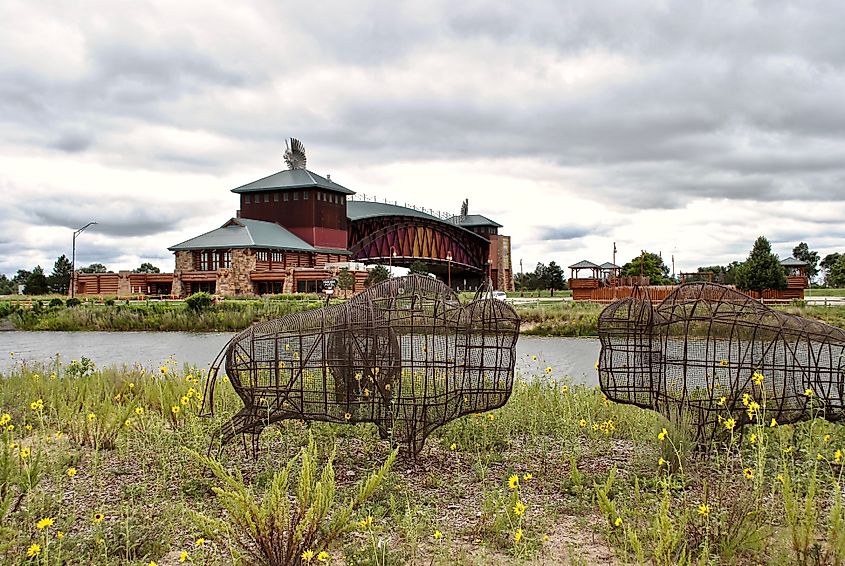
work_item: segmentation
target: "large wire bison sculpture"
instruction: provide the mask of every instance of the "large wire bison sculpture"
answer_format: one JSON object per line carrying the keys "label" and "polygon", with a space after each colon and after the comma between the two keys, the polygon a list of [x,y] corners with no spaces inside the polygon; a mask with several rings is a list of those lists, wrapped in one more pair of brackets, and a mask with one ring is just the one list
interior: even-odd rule
{"label": "large wire bison sculpture", "polygon": [[797,422],[820,414],[833,422],[845,418],[845,372],[845,331],[829,325],[776,311],[730,287],[707,283],[683,284],[654,308],[647,297],[625,299],[610,304],[600,315],[598,325],[601,349],[598,367],[600,387],[609,399],[654,410],[673,420],[681,420],[695,426],[697,440],[708,440],[752,422],[770,423],[773,417],[777,423]]}
{"label": "large wire bison sculpture", "polygon": [[222,445],[241,434],[251,434],[255,450],[259,433],[269,424],[288,419],[342,423],[374,422],[383,438],[392,437],[397,443],[404,443],[415,458],[422,449],[427,436],[435,429],[465,414],[480,412],[500,407],[508,400],[512,390],[519,319],[512,307],[502,301],[480,296],[465,306],[448,286],[430,277],[414,275],[386,280],[344,303],[292,315],[255,325],[232,338],[213,364],[205,396],[213,408],[213,393],[220,364],[225,360],[225,371],[244,406],[220,431]]}

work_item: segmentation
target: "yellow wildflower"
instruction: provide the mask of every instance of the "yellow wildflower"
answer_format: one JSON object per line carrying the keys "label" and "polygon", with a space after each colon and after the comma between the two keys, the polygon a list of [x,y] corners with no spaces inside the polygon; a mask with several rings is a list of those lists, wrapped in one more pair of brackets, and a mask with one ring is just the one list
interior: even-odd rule
{"label": "yellow wildflower", "polygon": [[778,424],[775,418],[772,418],[770,423],[770,427],[776,427]]}
{"label": "yellow wildflower", "polygon": [[320,551],[317,556],[317,560],[321,562],[327,562],[330,556],[329,553],[325,551]]}
{"label": "yellow wildflower", "polygon": [[104,515],[103,514],[98,512],[93,515],[92,519],[93,523],[97,524],[101,523],[104,519]]}
{"label": "yellow wildflower", "polygon": [[660,457],[658,463],[659,467],[661,467],[668,464],[668,463],[664,458]]}
{"label": "yellow wildflower", "polygon": [[0,418],[0,426],[4,426],[10,422],[11,421],[11,417],[8,413],[4,413]]}
{"label": "yellow wildflower", "polygon": [[40,530],[52,526],[54,523],[54,519],[49,517],[45,517],[40,520],[36,523],[36,528]]}
{"label": "yellow wildflower", "polygon": [[519,476],[515,474],[511,475],[508,479],[508,486],[510,490],[514,490],[518,488],[519,486]]}
{"label": "yellow wildflower", "polygon": [[736,423],[735,419],[731,417],[732,418],[725,419],[723,423],[724,427],[728,430],[733,430],[735,427]]}
{"label": "yellow wildflower", "polygon": [[172,414],[177,415],[180,411],[180,406],[176,405],[175,405],[171,407],[171,410]]}
{"label": "yellow wildflower", "polygon": [[698,505],[698,514],[706,518],[709,516],[709,506],[703,503]]}
{"label": "yellow wildflower", "polygon": [[352,418],[352,414],[348,412],[347,411],[344,415],[344,419],[348,421]]}
{"label": "yellow wildflower", "polygon": [[785,481],[783,474],[779,473],[778,473],[776,477],[776,480],[782,483],[786,482]]}
{"label": "yellow wildflower", "polygon": [[829,443],[831,439],[831,435],[829,434],[825,434],[823,438],[823,440],[825,443]]}
{"label": "yellow wildflower", "polygon": [[87,417],[88,421],[93,422],[95,419],[96,421],[97,416],[95,413],[91,412],[87,414]]}
{"label": "yellow wildflower", "polygon": [[135,413],[138,415],[143,415],[144,411],[144,408],[139,406],[135,408]]}
{"label": "yellow wildflower", "polygon": [[809,389],[805,389],[804,395],[808,397],[812,397],[814,394],[814,393],[811,389],[807,388]]}
{"label": "yellow wildflower", "polygon": [[744,393],[742,397],[742,400],[743,406],[748,407],[751,399],[751,397],[748,393]]}
{"label": "yellow wildflower", "polygon": [[666,428],[663,428],[659,434],[658,435],[658,440],[662,442],[663,441],[665,440],[668,435],[668,432]]}
{"label": "yellow wildflower", "polygon": [[718,406],[724,406],[726,402],[726,397],[724,396],[722,396],[717,403]]}
{"label": "yellow wildflower", "polygon": [[586,420],[582,418],[579,422],[579,425],[581,428],[585,428],[587,424],[587,422]]}
{"label": "yellow wildflower", "polygon": [[195,546],[201,546],[205,544],[207,540],[201,537],[195,541]]}
{"label": "yellow wildflower", "polygon": [[552,367],[546,367],[545,371],[547,374],[551,374],[553,370]]}
{"label": "yellow wildflower", "polygon": [[35,411],[39,411],[43,409],[43,400],[40,398],[30,403],[31,410]]}
{"label": "yellow wildflower", "polygon": [[169,371],[167,366],[161,366],[159,369],[161,374],[165,376],[168,372]]}
{"label": "yellow wildflower", "polygon": [[514,543],[517,544],[522,540],[523,536],[523,532],[521,528],[519,528],[515,531],[514,536]]}
{"label": "yellow wildflower", "polygon": [[180,403],[183,405],[187,405],[190,401],[190,398],[186,396],[182,396],[180,399]]}
{"label": "yellow wildflower", "polygon": [[67,469],[66,474],[69,475],[67,476],[72,478],[73,477],[77,474],[77,472],[76,468],[72,467],[71,467]]}
{"label": "yellow wildflower", "polygon": [[34,557],[39,555],[41,551],[41,546],[38,544],[33,543],[35,544],[30,545],[27,550],[27,557]]}
{"label": "yellow wildflower", "polygon": [[59,530],[56,534],[56,538],[60,540],[64,538],[65,534],[64,531]]}
{"label": "yellow wildflower", "polygon": [[834,463],[839,464],[841,461],[842,457],[842,453],[841,449],[837,449],[834,453]]}
{"label": "yellow wildflower", "polygon": [[306,550],[302,552],[301,557],[303,561],[308,562],[309,562],[313,559],[315,554],[313,550]]}
{"label": "yellow wildflower", "polygon": [[749,480],[753,478],[754,472],[752,468],[745,468],[743,471],[744,476]]}
{"label": "yellow wildflower", "polygon": [[457,449],[457,445],[456,443],[452,443],[449,448],[450,448],[451,451],[455,451]]}
{"label": "yellow wildflower", "polygon": [[721,359],[719,363],[720,367],[727,367],[729,362],[728,361],[727,359]]}
{"label": "yellow wildflower", "polygon": [[749,440],[751,444],[755,444],[757,440],[757,435],[754,433],[753,432],[750,436]]}
{"label": "yellow wildflower", "polygon": [[761,385],[764,379],[764,376],[760,373],[755,371],[752,375],[752,381],[757,385]]}
{"label": "yellow wildflower", "polygon": [[622,521],[621,517],[617,517],[614,522],[614,526],[616,527],[620,527],[621,526],[623,521]]}
{"label": "yellow wildflower", "polygon": [[523,476],[523,480],[528,481],[533,479],[533,475],[530,472],[526,472]]}
{"label": "yellow wildflower", "polygon": [[183,551],[180,552],[179,561],[181,562],[185,562],[187,561],[189,557],[188,552],[183,550]]}
{"label": "yellow wildflower", "polygon": [[442,532],[439,530],[435,530],[433,534],[433,538],[437,540],[439,540],[441,537],[442,539]]}
{"label": "yellow wildflower", "polygon": [[520,501],[517,501],[514,507],[513,506],[513,511],[516,516],[522,516],[524,513],[526,508],[524,504]]}
{"label": "yellow wildflower", "polygon": [[23,458],[28,458],[30,455],[30,449],[25,447],[24,447],[20,449],[20,456]]}

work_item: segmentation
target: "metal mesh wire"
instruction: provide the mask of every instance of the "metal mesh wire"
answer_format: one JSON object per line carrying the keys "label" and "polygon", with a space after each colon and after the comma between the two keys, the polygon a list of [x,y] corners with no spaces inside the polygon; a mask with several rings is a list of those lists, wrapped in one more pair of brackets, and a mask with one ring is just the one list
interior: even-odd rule
{"label": "metal mesh wire", "polygon": [[752,422],[767,422],[773,417],[780,424],[811,418],[811,411],[822,410],[825,418],[832,421],[845,419],[845,331],[829,325],[776,311],[730,287],[701,282],[682,285],[654,308],[646,295],[613,302],[600,315],[598,325],[601,347],[598,370],[600,386],[609,399],[655,410],[672,420],[684,421],[694,425],[698,439],[712,438],[735,424],[736,428]]}
{"label": "metal mesh wire", "polygon": [[[453,290],[431,277],[412,275],[384,281],[341,305],[291,315],[256,325],[235,336],[223,351],[226,373],[245,406],[222,429],[223,444],[240,434],[253,434],[253,446],[266,425],[287,419],[315,420],[342,423],[375,422],[382,437],[405,443],[416,457],[431,431],[465,414],[487,411],[505,404],[512,390],[519,319],[512,307],[499,300],[478,297],[467,305],[461,305]],[[213,406],[214,378],[206,395]]]}

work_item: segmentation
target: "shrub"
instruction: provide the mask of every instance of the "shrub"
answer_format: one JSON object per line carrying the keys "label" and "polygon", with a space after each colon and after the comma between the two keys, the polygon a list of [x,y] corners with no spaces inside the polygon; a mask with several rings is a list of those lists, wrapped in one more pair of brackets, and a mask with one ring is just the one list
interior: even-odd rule
{"label": "shrub", "polygon": [[62,299],[58,298],[52,298],[49,303],[49,307],[53,308],[54,307],[60,307],[64,306],[64,302]]}
{"label": "shrub", "polygon": [[67,307],[75,307],[80,305],[81,304],[81,300],[77,298],[73,297],[74,298],[69,298],[65,303]]}
{"label": "shrub", "polygon": [[115,299],[111,298],[104,300],[104,305],[109,306],[114,306],[115,304]]}
{"label": "shrub", "polygon": [[213,304],[213,296],[206,292],[198,292],[186,298],[185,302],[189,309],[196,312],[199,312],[208,308]]}

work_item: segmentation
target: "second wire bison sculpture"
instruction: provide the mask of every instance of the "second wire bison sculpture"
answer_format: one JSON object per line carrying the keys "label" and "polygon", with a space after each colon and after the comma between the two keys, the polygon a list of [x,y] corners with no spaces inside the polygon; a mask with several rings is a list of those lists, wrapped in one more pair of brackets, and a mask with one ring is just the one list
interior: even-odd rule
{"label": "second wire bison sculpture", "polygon": [[220,354],[211,371],[206,398],[213,408],[213,393],[220,362],[225,361],[225,371],[244,406],[223,428],[220,435],[223,445],[239,434],[253,434],[253,448],[261,431],[268,425],[288,418],[346,423],[373,422],[383,437],[405,443],[414,456],[419,454],[428,435],[435,429],[462,415],[498,408],[508,400],[512,390],[519,319],[512,307],[500,300],[479,297],[465,306],[448,286],[430,277],[412,275],[383,281],[346,302],[257,324],[235,336]]}
{"label": "second wire bison sculpture", "polygon": [[773,418],[779,423],[797,422],[819,414],[832,421],[845,419],[845,331],[829,325],[776,311],[729,287],[707,283],[690,283],[679,287],[654,308],[648,298],[630,298],[611,303],[601,314],[598,322],[601,350],[598,366],[600,387],[610,400],[656,410],[671,420],[685,420],[695,427],[698,440],[705,440],[748,423]]}

